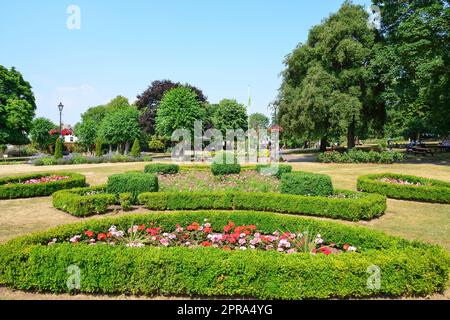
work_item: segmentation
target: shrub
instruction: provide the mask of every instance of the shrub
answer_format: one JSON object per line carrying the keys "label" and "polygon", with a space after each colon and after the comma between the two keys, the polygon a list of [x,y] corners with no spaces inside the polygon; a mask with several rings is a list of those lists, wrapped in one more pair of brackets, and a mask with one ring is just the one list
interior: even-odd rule
{"label": "shrub", "polygon": [[[0,284],[16,289],[43,291],[54,293],[70,292],[67,283],[67,267],[73,264],[79,266],[82,276],[79,292],[109,294],[134,294],[149,295],[160,294],[189,296],[224,296],[245,298],[274,299],[355,298],[385,296],[424,296],[447,289],[450,260],[448,254],[443,248],[416,241],[409,241],[370,229],[298,217],[289,217],[266,213],[238,212],[209,212],[125,215],[113,218],[93,219],[75,224],[63,226],[12,240],[0,246]],[[245,250],[228,251],[212,248],[186,248],[182,247],[160,248],[153,247],[131,248],[116,246],[59,243],[75,235],[91,230],[97,233],[114,225],[122,230],[151,221],[165,230],[172,228],[175,224],[188,225],[194,222],[200,222],[205,218],[220,231],[230,220],[239,225],[255,224],[262,233],[288,229],[301,232],[307,230],[320,230],[328,240],[339,245],[350,243],[358,248],[359,253],[346,253],[335,255],[314,255],[303,253],[287,255],[271,251]],[[382,271],[382,280],[380,289],[372,289],[367,287],[368,267],[377,265]],[[50,246],[46,244],[54,237],[58,241]]]}
{"label": "shrub", "polygon": [[334,197],[318,197],[269,193],[258,193],[236,192],[231,193],[223,192],[168,192],[146,193],[141,194],[138,198],[140,203],[152,210],[184,210],[207,209],[235,209],[254,210],[283,213],[311,215],[339,219],[356,221],[361,220],[368,220],[383,214],[386,209],[386,197],[374,194],[360,193],[352,191],[336,190]]}
{"label": "shrub", "polygon": [[281,193],[288,194],[300,195],[309,196],[328,196],[333,194],[333,188],[332,184],[331,177],[327,175],[310,173],[304,172],[295,172],[293,173],[286,173],[281,176]]}
{"label": "shrub", "polygon": [[388,164],[402,161],[404,157],[404,153],[389,151],[369,151],[369,152],[361,150],[351,149],[353,150],[343,153],[335,151],[322,153],[318,155],[318,161],[328,163],[383,163]]}
{"label": "shrub", "polygon": [[146,156],[142,156],[141,159],[143,162],[152,162],[153,160],[151,156],[145,155]]}
{"label": "shrub", "polygon": [[282,174],[287,173],[291,173],[292,171],[292,165],[278,164],[276,168],[272,165],[264,165],[258,164],[260,165],[256,165],[256,170],[260,173],[267,173],[280,179]]}
{"label": "shrub", "polygon": [[[54,172],[50,173],[39,173],[13,177],[8,177],[0,178],[0,199],[7,199],[24,198],[35,197],[48,196],[59,190],[68,189],[79,187],[83,187],[85,184],[85,176],[76,173],[58,172]],[[20,183],[32,179],[37,179],[51,175],[67,176],[70,178],[62,180],[42,183],[27,184]]]}
{"label": "shrub", "polygon": [[137,196],[142,193],[147,192],[158,192],[158,179],[156,175],[141,173],[125,173],[123,174],[116,174],[109,177],[107,187],[107,192],[118,195],[122,193],[132,193],[132,198],[131,200],[134,204],[137,200]]}
{"label": "shrub", "polygon": [[119,202],[121,206],[124,211],[127,211],[131,209],[132,201],[132,197],[133,197],[132,193],[123,193],[119,195]]}
{"label": "shrub", "polygon": [[59,159],[63,157],[62,150],[62,143],[60,138],[58,137],[56,141],[55,148],[54,157],[55,159]]}
{"label": "shrub", "polygon": [[136,138],[134,141],[130,154],[133,157],[137,158],[141,156],[141,149],[139,141],[140,140]]}
{"label": "shrub", "polygon": [[219,163],[213,162],[211,166],[211,170],[212,174],[216,176],[220,175],[235,174],[239,174],[241,170],[241,167],[239,163],[228,164],[226,163]]}
{"label": "shrub", "polygon": [[154,163],[156,164],[150,164],[145,166],[144,172],[147,173],[170,174],[177,174],[179,171],[179,166],[175,164],[160,164]]}
{"label": "shrub", "polygon": [[97,187],[79,188],[59,191],[53,194],[52,198],[53,206],[58,209],[75,216],[82,217],[104,213],[110,205],[113,205],[116,201],[116,195],[105,193],[105,186],[95,186]]}
{"label": "shrub", "polygon": [[72,163],[75,164],[84,164],[88,163],[88,159],[85,156],[79,155],[72,157]]}
{"label": "shrub", "polygon": [[165,146],[164,142],[159,139],[155,137],[154,137],[149,141],[148,145],[150,150],[153,151],[159,152],[164,151]]}
{"label": "shrub", "polygon": [[56,165],[57,164],[57,160],[53,157],[43,157],[45,158],[41,158],[42,162],[44,166],[52,165]]}
{"label": "shrub", "polygon": [[[450,183],[438,180],[423,178],[414,176],[389,173],[383,173],[379,174],[375,174],[362,176],[358,177],[357,186],[358,190],[384,195],[390,198],[408,200],[439,203],[450,203]],[[384,178],[396,179],[412,183],[411,185],[379,181]],[[421,185],[413,185],[417,183]]]}

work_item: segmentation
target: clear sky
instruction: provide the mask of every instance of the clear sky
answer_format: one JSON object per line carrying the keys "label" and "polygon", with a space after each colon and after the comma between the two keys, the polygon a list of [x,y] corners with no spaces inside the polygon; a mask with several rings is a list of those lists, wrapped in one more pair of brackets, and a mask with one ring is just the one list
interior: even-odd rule
{"label": "clear sky", "polygon": [[[134,101],[137,94],[143,92],[153,80],[166,79],[193,84],[204,91],[210,102],[217,102],[224,98],[234,98],[243,103],[247,103],[248,87],[251,87],[252,103],[250,111],[269,114],[267,106],[277,95],[284,57],[293,50],[298,43],[305,41],[310,28],[338,9],[344,0],[122,0],[41,0],[37,1],[21,0],[0,0],[0,65],[7,67],[15,66],[32,85],[37,101],[37,114],[58,121],[57,105],[61,101],[66,106],[63,115],[65,123],[75,124],[87,108],[104,103],[120,94]],[[66,24],[69,16],[66,9],[72,4],[80,7],[81,29],[69,29]],[[354,4],[370,5],[370,0],[354,0]]]}

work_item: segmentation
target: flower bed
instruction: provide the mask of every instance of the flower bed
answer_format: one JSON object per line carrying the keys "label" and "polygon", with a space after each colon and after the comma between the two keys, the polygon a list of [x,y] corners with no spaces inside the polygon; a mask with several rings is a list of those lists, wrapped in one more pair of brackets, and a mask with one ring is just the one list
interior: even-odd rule
{"label": "flower bed", "polygon": [[271,193],[229,192],[162,192],[144,193],[138,196],[139,202],[144,205],[149,209],[156,210],[192,210],[205,209],[254,210],[283,213],[310,215],[355,221],[362,220],[368,220],[383,214],[386,209],[386,198],[380,195],[354,192],[345,190],[336,190],[332,197],[294,195]]}
{"label": "flower bed", "polygon": [[408,200],[439,203],[450,203],[450,182],[446,182],[438,180],[423,178],[415,176],[387,173],[380,174],[366,175],[358,178],[357,186],[358,190],[385,195],[390,198]]}
{"label": "flower bed", "polygon": [[[113,218],[91,220],[81,223],[59,227],[48,231],[14,239],[0,246],[0,284],[16,289],[33,290],[56,293],[75,292],[68,288],[69,267],[78,267],[81,275],[79,289],[74,291],[83,293],[161,295],[248,297],[270,299],[338,298],[390,296],[426,295],[445,290],[447,286],[450,258],[443,248],[416,241],[412,242],[361,227],[355,227],[327,221],[257,212],[190,212],[165,214],[129,215]],[[256,231],[262,235],[271,234],[274,230],[318,233],[342,251],[337,254],[328,254],[304,252],[285,254],[272,250],[225,250],[207,246],[162,246],[129,247],[120,244],[106,245],[107,229],[116,226],[112,233],[143,225],[148,228],[162,228],[148,231],[156,233],[173,231],[176,225],[201,227],[194,223],[208,219],[212,233],[223,233],[231,220],[238,226],[256,225]],[[368,283],[373,267],[381,271],[381,282],[379,287],[369,287]],[[75,235],[87,238],[96,235],[96,245],[68,242]],[[357,248],[357,252],[342,252],[347,243]]]}
{"label": "flower bed", "polygon": [[85,176],[75,173],[53,172],[55,173],[40,173],[21,176],[0,178],[0,199],[7,199],[24,198],[44,196],[48,196],[59,190],[68,189],[79,187],[83,187],[85,184]]}
{"label": "flower bed", "polygon": [[[314,234],[308,231],[298,232],[276,230],[269,234],[263,234],[257,231],[257,225],[244,225],[236,226],[234,222],[230,221],[220,230],[204,219],[204,223],[194,222],[184,227],[177,223],[171,230],[165,230],[153,223],[136,225],[131,226],[127,231],[120,230],[114,225],[100,232],[87,230],[82,233],[61,241],[74,244],[81,243],[92,245],[124,245],[128,247],[143,247],[147,246],[166,247],[175,247],[179,246],[191,248],[202,247],[211,247],[226,250],[258,250],[269,251],[274,250],[281,253],[292,254],[297,253],[326,254],[339,254],[345,252],[356,252],[357,248],[346,243],[340,247],[335,243],[326,243],[320,234]],[[59,243],[57,237],[49,240],[48,245]]]}
{"label": "flower bed", "polygon": [[30,179],[22,182],[19,182],[19,184],[31,184],[46,183],[50,182],[59,181],[71,178],[67,176],[62,176],[52,175],[50,176],[45,176],[43,177]]}

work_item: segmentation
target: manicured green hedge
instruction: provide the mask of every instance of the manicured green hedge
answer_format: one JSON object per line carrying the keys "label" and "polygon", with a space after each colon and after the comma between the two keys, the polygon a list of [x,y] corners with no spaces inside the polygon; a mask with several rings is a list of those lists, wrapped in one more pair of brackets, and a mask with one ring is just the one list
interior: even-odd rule
{"label": "manicured green hedge", "polygon": [[404,154],[399,152],[389,151],[369,151],[369,152],[361,150],[352,149],[351,151],[345,152],[343,153],[335,151],[320,153],[317,159],[321,162],[328,163],[378,163],[391,164],[395,162],[401,162],[404,158]]}
{"label": "manicured green hedge", "polygon": [[[38,173],[25,175],[14,177],[8,177],[0,178],[0,199],[7,199],[24,198],[48,196],[59,190],[68,189],[79,187],[84,187],[86,183],[85,180],[85,176],[77,173],[59,172],[51,172],[49,173]],[[71,177],[68,179],[44,183],[30,184],[21,184],[23,181],[45,177],[53,175],[66,176]]]}
{"label": "manicured green hedge", "polygon": [[281,193],[285,194],[289,194],[311,196],[328,196],[333,194],[333,187],[331,177],[327,175],[303,172],[295,172],[289,173],[282,174],[281,179]]}
{"label": "manicured green hedge", "polygon": [[117,196],[113,194],[107,194],[105,191],[107,186],[95,186],[97,187],[79,188],[59,191],[53,194],[52,198],[53,206],[56,208],[75,216],[82,217],[103,213],[107,211],[108,207],[116,203],[117,201]]}
{"label": "manicured green hedge", "polygon": [[160,164],[154,163],[156,164],[150,164],[145,166],[145,168],[144,172],[146,173],[150,173],[169,174],[177,174],[179,171],[179,166],[175,164]]}
{"label": "manicured green hedge", "polygon": [[[54,293],[73,292],[68,289],[67,282],[72,274],[68,272],[68,266],[77,266],[80,272],[80,289],[75,291],[90,294],[120,294],[247,297],[269,299],[354,298],[384,296],[424,296],[445,290],[447,286],[450,260],[447,252],[440,247],[393,237],[374,230],[313,219],[256,212],[236,212],[196,212],[163,214],[129,215],[113,218],[90,220],[15,239],[0,246],[0,284],[16,289],[41,291]],[[114,225],[125,231],[130,225],[153,222],[167,230],[172,230],[175,224],[188,225],[193,222],[202,222],[205,217],[218,232],[229,221],[233,221],[238,225],[256,224],[260,232],[268,233],[278,230],[312,231],[321,233],[323,238],[340,245],[348,243],[358,248],[359,253],[344,253],[336,255],[282,254],[272,251],[228,251],[212,248],[156,247],[134,248],[117,246],[57,243],[88,230],[98,233]],[[367,282],[372,273],[367,271],[376,266],[381,272],[381,285],[379,289],[369,289]],[[54,237],[58,239],[56,244],[48,246],[47,242]]]}
{"label": "manicured green hedge", "polygon": [[292,167],[291,165],[279,164],[277,166],[273,165],[269,165],[267,164],[263,165],[259,164],[260,165],[256,165],[256,171],[260,173],[268,173],[280,179],[282,174],[287,173],[291,173],[292,171]]}
{"label": "manicured green hedge", "polygon": [[320,197],[280,194],[274,193],[257,193],[235,192],[231,193],[223,192],[168,192],[144,193],[138,196],[139,202],[148,208],[154,210],[183,210],[206,209],[239,209],[310,215],[355,221],[362,220],[368,220],[383,214],[386,209],[386,198],[380,195],[352,192],[354,191],[335,190],[336,193],[347,197],[348,198],[332,197]]}
{"label": "manicured green hedge", "polygon": [[241,170],[241,167],[239,163],[231,163],[229,164],[225,163],[219,164],[221,163],[212,163],[211,168],[211,172],[216,176],[220,175],[235,174],[239,174]]}
{"label": "manicured green hedge", "polygon": [[[358,190],[385,195],[390,198],[408,200],[438,203],[450,203],[450,183],[438,180],[424,178],[415,176],[389,173],[384,173],[380,174],[376,174],[361,176],[358,178],[357,185]],[[383,178],[390,178],[399,179],[410,182],[423,184],[421,186],[407,185],[377,181]]]}
{"label": "manicured green hedge", "polygon": [[152,174],[142,173],[126,173],[122,174],[117,174],[109,176],[108,181],[107,188],[106,186],[107,193],[115,194],[118,195],[122,193],[132,193],[132,203],[135,203],[139,194],[146,192],[157,192],[159,188],[157,176]]}

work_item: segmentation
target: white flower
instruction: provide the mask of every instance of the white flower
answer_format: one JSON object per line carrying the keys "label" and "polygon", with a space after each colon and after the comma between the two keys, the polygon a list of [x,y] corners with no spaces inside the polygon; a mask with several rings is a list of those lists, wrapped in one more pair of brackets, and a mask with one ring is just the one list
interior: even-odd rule
{"label": "white flower", "polygon": [[242,246],[241,245],[240,250],[246,250],[248,249],[244,246]]}
{"label": "white flower", "polygon": [[71,238],[70,237],[70,242],[73,243],[75,243],[80,242],[78,241],[82,238],[81,237],[80,235],[77,235],[75,236]]}
{"label": "white flower", "polygon": [[347,249],[348,252],[354,252],[358,249],[354,246],[349,246]]}

